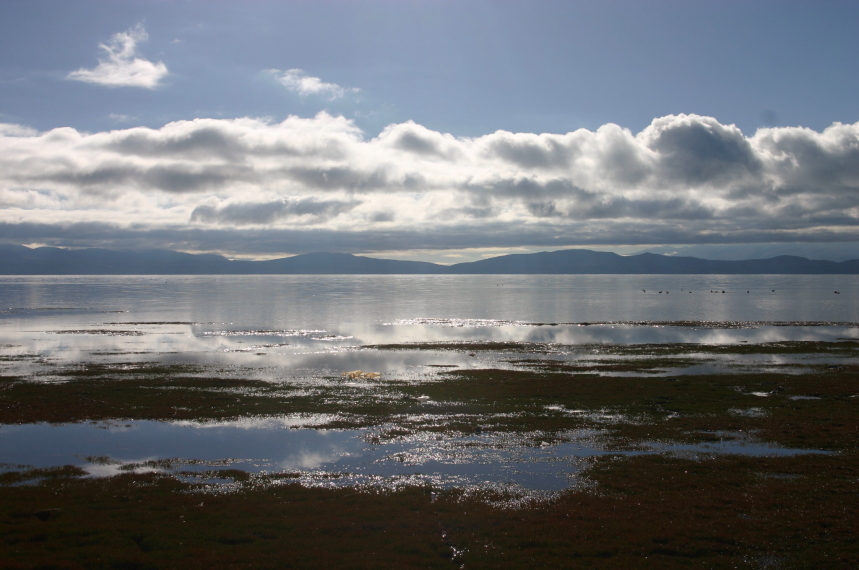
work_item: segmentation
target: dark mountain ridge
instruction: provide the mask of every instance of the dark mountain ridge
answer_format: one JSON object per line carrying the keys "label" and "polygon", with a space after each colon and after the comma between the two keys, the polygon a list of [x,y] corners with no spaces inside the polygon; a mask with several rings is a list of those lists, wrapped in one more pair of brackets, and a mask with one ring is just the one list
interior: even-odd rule
{"label": "dark mountain ridge", "polygon": [[132,275],[155,274],[460,274],[859,274],[859,259],[837,262],[789,256],[737,261],[708,260],[691,257],[672,257],[649,253],[627,256],[581,249],[575,249],[529,254],[515,254],[447,266],[424,262],[381,259],[338,253],[309,253],[286,258],[261,261],[234,261],[215,254],[191,254],[166,250],[117,251],[98,248],[75,250],[48,247],[32,248],[16,245],[0,245],[0,275]]}

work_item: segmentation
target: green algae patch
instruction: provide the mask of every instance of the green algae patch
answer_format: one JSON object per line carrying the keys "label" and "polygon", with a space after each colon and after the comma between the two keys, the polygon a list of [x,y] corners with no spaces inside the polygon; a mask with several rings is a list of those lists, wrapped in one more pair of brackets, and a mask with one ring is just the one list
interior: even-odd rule
{"label": "green algae patch", "polygon": [[[0,423],[13,424],[42,422],[59,423],[118,419],[219,421],[251,416],[255,417],[318,414],[336,414],[346,411],[356,419],[357,425],[368,425],[396,413],[405,413],[415,408],[415,402],[400,398],[390,401],[380,400],[376,394],[362,394],[359,399],[350,400],[347,393],[335,387],[329,390],[320,389],[296,395],[294,387],[282,387],[265,381],[236,378],[202,378],[119,380],[94,379],[63,383],[10,382],[0,393]],[[353,426],[354,421],[334,427]]]}
{"label": "green algae patch", "polygon": [[[496,544],[503,541],[491,563],[512,569],[518,564],[534,567],[527,559],[542,551],[549,553],[546,566],[566,566],[565,560],[578,560],[582,567],[761,567],[766,560],[776,560],[785,568],[850,567],[858,559],[856,457],[811,456],[784,458],[715,457],[700,461],[655,455],[649,456],[606,458],[595,462],[587,476],[596,484],[591,492],[569,493],[551,505],[522,514],[514,524],[497,514],[496,533],[487,532],[475,540]],[[602,556],[604,562],[591,563]]]}
{"label": "green algae patch", "polygon": [[[421,431],[464,434],[492,432],[522,433],[547,442],[563,441],[566,430],[597,431],[610,454],[587,459],[574,487],[555,496],[530,501],[490,489],[436,489],[428,485],[304,487],[298,473],[252,474],[232,468],[182,472],[184,459],[156,459],[120,465],[121,475],[94,479],[77,467],[30,468],[6,465],[0,471],[0,568],[209,568],[214,567],[295,568],[550,568],[859,568],[859,371],[857,342],[849,341],[721,345],[655,345],[586,347],[579,352],[600,354],[565,360],[549,345],[485,343],[486,351],[502,352],[507,360],[482,368],[437,366],[417,380],[385,373],[382,379],[353,387],[338,377],[276,382],[242,378],[241,368],[214,375],[212,368],[149,363],[76,366],[51,373],[52,382],[0,376],[0,423],[91,421],[121,418],[199,421],[293,414],[332,414],[325,427],[382,427],[374,438],[391,440]],[[733,441],[759,442],[788,449],[828,451],[784,456],[749,456],[696,452],[693,457],[667,453],[611,454],[661,444]],[[683,375],[682,368],[716,358],[727,370]],[[453,344],[442,349],[434,343],[417,349],[476,351],[475,345]],[[738,357],[773,356],[760,365]],[[92,458],[91,463],[117,464],[109,458]]]}
{"label": "green algae patch", "polygon": [[29,378],[0,376],[0,423],[11,424],[44,422],[61,423],[118,419],[215,421],[248,417],[280,416],[296,414],[347,414],[330,427],[351,427],[371,425],[389,420],[392,415],[407,414],[420,409],[420,400],[410,398],[399,389],[408,384],[394,380],[358,387],[348,385],[339,378],[325,378],[311,384],[276,382],[233,376],[208,376],[209,370],[198,366],[151,364],[83,365],[51,373],[51,382],[33,381]]}
{"label": "green algae patch", "polygon": [[[88,473],[79,467],[70,465],[65,466],[45,468],[27,468],[27,466],[7,466],[8,470],[0,471],[0,485],[9,485],[25,483],[30,483],[47,479],[55,479],[84,476]],[[0,465],[0,470],[5,466]]]}
{"label": "green algae patch", "polygon": [[727,455],[697,460],[656,455],[629,457],[610,456],[594,459],[586,475],[591,484],[548,501],[516,506],[510,497],[495,492],[437,491],[421,485],[396,490],[307,488],[287,482],[221,493],[158,474],[126,474],[104,479],[58,478],[23,487],[0,487],[0,551],[4,568],[209,568],[213,567],[296,568],[446,568],[535,568],[558,567],[615,568],[762,568],[777,562],[783,568],[847,568],[859,565],[859,463],[855,454],[752,458]]}
{"label": "green algae patch", "polygon": [[[0,550],[6,568],[62,567],[67,568],[207,568],[240,567],[355,568],[449,567],[451,550],[444,540],[428,488],[411,488],[395,493],[361,493],[349,490],[308,489],[292,483],[236,493],[209,493],[166,476],[150,475],[122,475],[106,479],[56,481],[30,487],[0,488]],[[36,517],[35,512],[51,509],[59,515],[44,521]]]}
{"label": "green algae patch", "polygon": [[698,328],[709,329],[755,329],[763,327],[858,327],[859,323],[850,321],[707,321],[701,320],[641,321],[618,320],[620,321],[606,321],[586,323],[558,323],[585,326],[590,325],[621,325],[628,326],[661,327]]}
{"label": "green algae patch", "polygon": [[271,385],[261,381],[237,379],[172,377],[105,380],[95,373],[96,378],[86,378],[88,371],[79,371],[74,374],[77,380],[60,383],[11,382],[0,393],[0,423],[67,422],[123,418],[134,419],[194,419],[205,418],[220,419],[240,416],[252,409],[262,414],[285,413],[277,399],[251,392],[240,397],[221,390],[240,388],[267,391]]}
{"label": "green algae patch", "polygon": [[[118,419],[218,421],[252,416],[325,415],[327,428],[358,428],[393,423],[411,430],[475,432],[478,428],[499,431],[542,431],[549,440],[559,431],[581,429],[607,430],[617,448],[631,448],[654,439],[687,442],[709,441],[714,432],[740,432],[783,447],[834,450],[850,448],[859,436],[859,368],[855,342],[803,343],[701,347],[697,345],[601,347],[597,355],[588,347],[586,358],[542,357],[530,348],[507,355],[498,368],[427,367],[428,374],[417,380],[386,373],[381,378],[355,385],[338,377],[269,381],[244,377],[241,368],[223,370],[197,365],[171,365],[158,362],[79,365],[51,371],[51,381],[40,382],[38,378],[0,377],[0,423],[69,422]],[[683,374],[683,370],[718,357],[722,369],[706,374]],[[780,351],[812,356],[812,360],[781,361]],[[732,361],[733,354],[745,357],[749,354],[768,355],[761,365],[753,360]]]}
{"label": "green algae patch", "polygon": [[474,341],[446,342],[401,343],[370,345],[364,345],[362,349],[383,350],[432,350],[447,351],[490,352],[510,351],[528,353],[547,353],[552,351],[552,345],[544,343],[509,342],[502,341],[472,342]]}
{"label": "green algae patch", "polygon": [[753,434],[762,440],[787,447],[835,450],[853,448],[859,436],[859,367],[852,365],[812,367],[804,374],[757,373],[738,376],[721,374],[666,377],[659,376],[633,377],[570,373],[570,366],[552,364],[545,371],[492,369],[450,370],[441,375],[445,380],[420,386],[421,391],[434,399],[459,402],[461,411],[474,414],[501,414],[493,423],[493,429],[537,430],[548,431],[600,426],[619,441],[627,444],[657,439],[690,442],[709,440],[709,433],[726,431]]}
{"label": "green algae patch", "polygon": [[510,363],[538,370],[551,372],[585,374],[589,373],[599,375],[607,373],[656,374],[673,369],[680,369],[697,365],[714,360],[701,358],[672,358],[665,355],[658,356],[651,354],[646,357],[638,357],[619,360],[611,360],[581,359],[574,361],[566,361],[530,358],[526,359],[510,359]]}
{"label": "green algae patch", "polygon": [[[524,370],[480,369],[476,370],[459,370],[446,372],[447,381],[421,386],[422,390],[432,397],[461,401],[502,411],[519,410],[536,407],[545,409],[547,405],[559,406],[571,410],[613,410],[631,416],[649,415],[654,419],[663,419],[670,414],[706,414],[724,412],[730,408],[747,402],[748,398],[735,389],[733,380],[713,381],[697,376],[679,377],[668,380],[658,376],[601,376],[598,370],[586,370],[594,373],[575,374]],[[609,365],[609,369],[616,372],[622,365]]]}

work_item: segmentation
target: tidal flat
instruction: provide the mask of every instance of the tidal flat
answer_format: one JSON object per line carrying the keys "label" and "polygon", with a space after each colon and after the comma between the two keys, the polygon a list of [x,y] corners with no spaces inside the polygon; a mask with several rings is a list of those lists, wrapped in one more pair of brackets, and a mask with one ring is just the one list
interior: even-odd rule
{"label": "tidal flat", "polygon": [[457,341],[346,345],[325,354],[329,361],[391,363],[378,377],[330,369],[279,371],[228,361],[175,362],[151,352],[95,349],[90,359],[50,360],[12,344],[3,345],[4,373],[0,379],[0,418],[4,463],[0,474],[3,568],[333,567],[356,568],[412,567],[507,568],[579,567],[848,568],[859,564],[859,342],[846,336],[840,339],[718,343],[564,344],[555,342]]}
{"label": "tidal flat", "polygon": [[206,276],[8,277],[0,283],[0,568],[436,568],[859,568],[859,460],[856,445],[859,429],[859,283],[851,276]]}

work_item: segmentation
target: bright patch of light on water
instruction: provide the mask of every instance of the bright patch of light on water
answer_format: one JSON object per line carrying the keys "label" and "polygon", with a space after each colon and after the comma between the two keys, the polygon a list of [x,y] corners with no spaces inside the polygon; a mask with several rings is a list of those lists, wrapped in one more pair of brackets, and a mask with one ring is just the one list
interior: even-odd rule
{"label": "bright patch of light on water", "polygon": [[296,473],[304,484],[335,486],[348,485],[385,484],[405,478],[440,487],[480,487],[524,491],[561,491],[575,484],[586,458],[612,454],[672,453],[687,456],[720,453],[755,455],[788,455],[815,451],[782,448],[731,435],[716,443],[688,444],[647,442],[630,451],[609,451],[605,434],[592,429],[561,432],[557,434],[489,432],[466,434],[406,431],[393,437],[380,437],[385,429],[402,430],[395,426],[356,430],[323,430],[292,427],[313,424],[312,418],[282,418],[280,422],[273,420],[207,423],[138,421],[57,425],[37,424],[0,426],[0,454],[7,463],[44,467],[62,465],[80,465],[92,476],[109,476],[124,472],[167,471],[190,476],[188,472],[208,472],[220,465],[253,473]]}

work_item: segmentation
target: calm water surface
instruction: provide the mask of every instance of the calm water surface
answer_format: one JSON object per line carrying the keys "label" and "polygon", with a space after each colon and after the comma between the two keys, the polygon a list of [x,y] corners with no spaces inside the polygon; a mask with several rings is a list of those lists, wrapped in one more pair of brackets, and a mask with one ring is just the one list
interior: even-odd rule
{"label": "calm water surface", "polygon": [[[506,366],[499,354],[449,351],[387,351],[361,349],[367,345],[416,342],[509,341],[558,345],[558,358],[577,358],[563,346],[657,343],[721,344],[859,338],[859,278],[855,276],[566,276],[373,276],[160,276],[0,277],[0,373],[51,379],[50,370],[93,362],[126,363],[135,361],[232,365],[250,377],[313,380],[352,369],[373,370],[419,380],[434,374],[434,363],[479,368]],[[160,421],[99,424],[0,426],[0,463],[37,465],[82,464],[95,475],[115,473],[120,465],[162,458],[197,459],[209,467],[219,462],[250,471],[302,470],[306,479],[323,472],[348,473],[357,483],[371,477],[419,476],[442,485],[507,484],[519,488],[554,490],[570,485],[580,458],[603,453],[599,436],[581,433],[565,444],[542,446],[534,434],[511,439],[509,435],[454,436],[440,441],[419,436],[372,444],[367,430],[327,431],[279,420],[238,425],[172,424]],[[759,321],[755,326],[742,328],[617,325],[612,321]],[[737,441],[686,452],[780,453],[786,450]],[[798,322],[793,326],[766,326],[759,322]],[[834,326],[805,326],[802,322],[835,322]],[[787,362],[782,356],[769,356],[772,366]],[[92,456],[110,456],[112,462],[93,462]]]}
{"label": "calm water surface", "polygon": [[127,311],[137,320],[161,321],[226,322],[242,327],[347,330],[353,327],[418,318],[481,319],[551,323],[620,320],[643,321],[690,320],[859,321],[859,276],[842,275],[826,276],[647,275],[419,276],[364,276],[164,276],[0,277],[0,307],[30,308],[69,307],[111,311]]}

